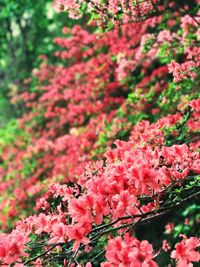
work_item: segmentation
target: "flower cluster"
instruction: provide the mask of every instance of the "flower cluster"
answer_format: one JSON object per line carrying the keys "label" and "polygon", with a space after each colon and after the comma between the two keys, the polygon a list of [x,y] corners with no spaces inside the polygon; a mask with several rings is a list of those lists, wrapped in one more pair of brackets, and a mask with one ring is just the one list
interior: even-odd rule
{"label": "flower cluster", "polygon": [[[161,0],[139,0],[135,1],[125,0],[127,1],[121,0],[117,1],[109,0],[108,1],[92,0],[87,1],[81,0],[76,1],[74,0],[54,0],[53,6],[57,12],[68,11],[69,17],[77,19],[81,18],[86,11],[91,14],[91,19],[95,21],[100,25],[106,25],[108,20],[114,25],[129,23],[133,21],[144,21],[148,18],[157,15],[161,14],[167,10],[177,10],[177,6],[175,1],[171,0],[159,1]],[[188,28],[188,23],[195,23],[192,17],[186,13],[182,22],[183,27],[187,30]],[[188,11],[188,5],[183,6],[183,4],[180,8],[181,11]],[[198,0],[195,0],[196,4],[198,4]]]}
{"label": "flower cluster", "polygon": [[[159,245],[149,242],[148,236],[142,240],[136,231],[140,226],[164,216],[177,208],[193,201],[199,194],[200,155],[199,151],[200,143],[199,139],[200,123],[199,76],[198,18],[196,12],[193,17],[184,13],[191,8],[190,4],[183,7],[181,3],[167,1],[167,6],[158,1],[82,1],[64,0],[55,2],[55,8],[69,11],[71,17],[79,17],[87,6],[91,12],[98,11],[96,15],[104,20],[110,19],[124,25],[105,32],[91,25],[86,29],[79,25],[63,29],[64,36],[55,38],[54,43],[58,48],[54,55],[58,64],[50,64],[46,56],[41,56],[41,65],[33,71],[31,79],[25,81],[26,86],[30,85],[30,92],[13,95],[12,102],[23,104],[26,112],[18,121],[18,133],[12,142],[1,143],[0,194],[0,228],[7,231],[16,223],[15,229],[9,234],[0,234],[0,265],[25,266],[31,264],[35,266],[91,266],[96,264],[96,258],[102,267],[121,266],[131,266],[154,267],[158,266],[156,257],[163,253],[168,253],[167,264],[173,264],[176,260],[177,266],[191,266],[192,262],[199,262],[199,238],[185,238],[173,248],[177,240],[171,242],[160,236]],[[172,232],[175,227],[173,222],[166,227],[166,233]],[[163,246],[163,252],[159,249]]]}
{"label": "flower cluster", "polygon": [[199,262],[200,260],[200,253],[197,251],[196,250],[199,246],[200,248],[200,241],[198,238],[192,237],[190,238],[185,238],[179,243],[175,245],[175,250],[172,251],[171,256],[172,258],[176,259],[177,263],[177,267],[186,266],[186,267],[193,266],[192,263],[193,262]]}
{"label": "flower cluster", "polygon": [[106,252],[106,258],[108,262],[104,263],[101,265],[102,267],[121,266],[131,266],[129,267],[139,266],[158,267],[158,266],[154,260],[155,255],[153,251],[152,245],[147,242],[149,241],[141,241],[141,242],[135,238],[134,238],[128,235],[130,234],[125,234],[124,237],[124,241],[121,237],[117,237],[108,241],[108,244]]}
{"label": "flower cluster", "polygon": [[11,264],[19,260],[20,261],[21,261],[20,256],[25,257],[29,256],[28,255],[28,253],[25,253],[24,250],[26,248],[25,245],[28,241],[28,235],[26,232],[22,232],[15,230],[10,234],[1,234],[0,237],[0,263],[2,263],[2,261],[5,265]]}

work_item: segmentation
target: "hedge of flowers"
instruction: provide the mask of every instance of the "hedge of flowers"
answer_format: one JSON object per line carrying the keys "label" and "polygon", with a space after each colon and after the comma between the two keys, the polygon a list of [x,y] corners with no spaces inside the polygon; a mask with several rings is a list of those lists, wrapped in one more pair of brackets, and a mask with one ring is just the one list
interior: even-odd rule
{"label": "hedge of flowers", "polygon": [[55,0],[53,4],[57,11],[68,11],[70,16],[87,22],[63,28],[63,37],[55,38],[54,43],[58,48],[54,55],[57,59],[57,64],[53,66],[45,55],[41,55],[41,63],[38,69],[34,69],[30,78],[24,82],[24,92],[13,94],[12,103],[24,106],[25,111],[22,117],[1,131],[0,202],[0,265],[20,267],[27,266],[98,266],[145,267],[168,266],[189,267],[198,265],[200,261],[199,216],[200,204],[198,200],[200,195],[200,112],[199,75],[200,57],[199,36],[200,14],[198,10],[199,1],[173,1],[169,0],[123,1],[93,1]]}

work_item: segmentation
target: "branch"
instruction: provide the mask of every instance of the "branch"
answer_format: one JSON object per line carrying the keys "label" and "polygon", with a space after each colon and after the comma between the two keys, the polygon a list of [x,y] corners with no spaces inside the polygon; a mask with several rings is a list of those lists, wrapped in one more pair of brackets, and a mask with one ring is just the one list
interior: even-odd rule
{"label": "branch", "polygon": [[[154,220],[158,217],[162,216],[168,212],[178,207],[179,207],[193,199],[199,196],[200,196],[200,191],[196,193],[195,193],[188,197],[173,205],[163,208],[142,214],[135,215],[131,216],[126,216],[119,218],[116,220],[108,224],[105,224],[101,226],[94,228],[91,233],[103,229],[103,230],[92,237],[91,241],[92,243],[101,236],[107,233],[125,228],[130,226],[144,224],[142,223],[148,222],[152,220]],[[120,221],[129,219],[133,219],[135,218],[140,218],[140,220],[135,222],[135,221],[128,224],[123,224],[115,228],[108,228],[109,227],[115,224]],[[109,229],[105,229],[105,228],[107,228]]]}
{"label": "branch", "polygon": [[48,250],[40,254],[29,260],[24,263],[25,265],[25,266],[33,261],[37,260],[37,259],[46,255],[47,254],[56,247],[65,244],[63,243],[59,243],[52,245]]}
{"label": "branch", "polygon": [[[162,208],[141,214],[125,216],[117,219],[107,224],[102,225],[98,226],[92,230],[88,236],[90,240],[89,244],[87,245],[93,244],[102,236],[106,234],[126,228],[132,228],[133,226],[140,225],[146,223],[148,223],[160,217],[174,209],[175,209],[181,206],[195,198],[199,196],[200,196],[200,191],[199,191],[195,193],[182,200],[181,201],[167,207]],[[25,266],[32,262],[46,255],[57,246],[63,245],[66,243],[59,243],[52,245],[49,249],[44,252],[25,262]],[[71,258],[71,254],[73,253],[73,257],[71,260],[72,263],[75,259],[76,261],[76,256],[78,252],[79,251],[85,247],[83,243],[74,253],[71,251],[71,247],[67,254],[69,254],[70,255],[68,259]],[[130,223],[125,223],[120,225],[116,227],[111,227],[114,225],[119,222],[124,220],[128,220],[128,218],[132,220]],[[137,221],[133,221],[133,218],[134,219],[138,219]],[[92,236],[93,232],[95,234]],[[65,252],[65,256],[67,256],[66,254]],[[102,254],[98,255],[99,256]]]}

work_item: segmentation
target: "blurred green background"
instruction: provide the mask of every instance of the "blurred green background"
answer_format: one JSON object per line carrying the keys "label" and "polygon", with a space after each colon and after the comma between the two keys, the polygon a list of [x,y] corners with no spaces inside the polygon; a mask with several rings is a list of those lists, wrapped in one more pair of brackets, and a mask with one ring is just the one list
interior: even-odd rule
{"label": "blurred green background", "polygon": [[10,94],[17,89],[20,90],[20,87],[23,87],[23,80],[29,77],[33,68],[37,67],[39,61],[37,57],[41,54],[45,54],[53,61],[54,46],[52,43],[52,39],[57,36],[60,36],[62,27],[68,23],[69,26],[70,22],[65,13],[57,14],[52,7],[52,0],[0,0],[0,82],[0,129],[9,122],[11,118],[20,116],[20,107],[14,107],[10,104],[9,99]]}

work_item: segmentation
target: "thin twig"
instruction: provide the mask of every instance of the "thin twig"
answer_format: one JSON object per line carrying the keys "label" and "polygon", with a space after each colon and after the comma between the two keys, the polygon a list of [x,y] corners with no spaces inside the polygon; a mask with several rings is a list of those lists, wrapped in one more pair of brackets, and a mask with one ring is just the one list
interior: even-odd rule
{"label": "thin twig", "polygon": [[63,243],[59,243],[52,245],[48,250],[40,254],[29,260],[25,262],[25,265],[27,265],[33,261],[37,260],[37,259],[46,255],[47,254],[56,247],[65,244]]}

